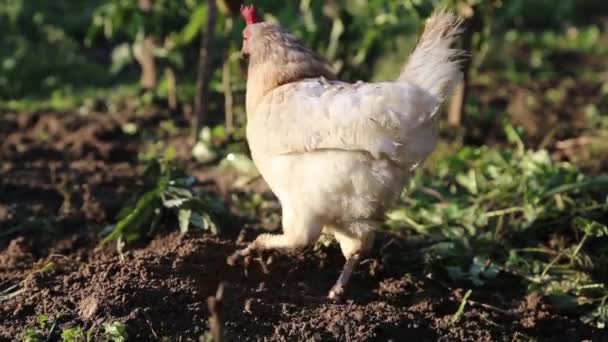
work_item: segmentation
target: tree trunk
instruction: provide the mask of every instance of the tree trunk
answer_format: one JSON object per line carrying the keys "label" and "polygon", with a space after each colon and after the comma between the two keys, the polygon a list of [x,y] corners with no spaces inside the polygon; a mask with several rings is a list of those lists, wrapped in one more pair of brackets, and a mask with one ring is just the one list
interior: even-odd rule
{"label": "tree trunk", "polygon": [[176,82],[176,78],[175,73],[171,67],[167,67],[165,70],[165,76],[167,80],[168,106],[171,111],[177,110],[177,97]]}
{"label": "tree trunk", "polygon": [[143,41],[141,45],[141,53],[139,61],[142,71],[140,82],[143,88],[150,90],[156,87],[157,76],[156,69],[155,60],[153,52],[155,44],[154,43],[154,38],[151,36],[146,36]]}
{"label": "tree trunk", "polygon": [[217,12],[217,5],[216,0],[209,0],[208,17],[206,31],[201,33],[201,45],[199,53],[199,60],[197,74],[195,101],[195,110],[192,139],[195,145],[199,133],[206,121],[208,115],[209,93],[209,83],[212,68],[211,53],[215,31]]}
{"label": "tree trunk", "polygon": [[463,50],[468,52],[469,55],[462,65],[463,71],[463,79],[457,86],[454,91],[454,93],[450,102],[448,114],[448,124],[452,127],[460,127],[465,110],[467,93],[468,91],[469,71],[471,64],[471,60],[473,57],[473,53],[471,50],[473,34],[471,27],[467,27],[463,35]]}
{"label": "tree trunk", "polygon": [[448,118],[448,122],[449,126],[454,127],[460,127],[464,113],[466,104],[466,99],[468,91],[468,81],[469,77],[468,74],[470,62],[466,61],[468,62],[463,63],[463,79],[456,87],[453,95],[449,105]]}
{"label": "tree trunk", "polygon": [[[465,61],[462,66],[464,77],[454,91],[454,95],[451,100],[448,115],[448,124],[453,127],[460,127],[465,113],[465,109],[469,87],[469,83],[470,75],[474,67],[479,67],[473,63],[473,56],[474,52],[479,52],[478,46],[473,47],[473,33],[478,31],[481,35],[481,39],[488,39],[490,33],[492,28],[492,19],[495,6],[495,0],[488,0],[480,3],[475,3],[471,1],[466,1],[459,3],[458,9],[461,16],[466,19],[465,25],[466,29],[462,37],[462,49],[469,53],[469,57]],[[476,62],[481,62],[479,58]],[[482,56],[483,52],[478,55]]]}
{"label": "tree trunk", "polygon": [[234,128],[233,102],[232,84],[231,77],[231,63],[230,54],[228,54],[225,61],[223,69],[223,83],[225,103],[225,119],[226,129],[228,133],[232,133]]}
{"label": "tree trunk", "polygon": [[151,10],[152,8],[152,0],[138,0],[138,6],[142,11],[147,12]]}
{"label": "tree trunk", "polygon": [[[144,37],[140,44],[139,56],[135,55],[142,69],[140,83],[143,88],[150,90],[156,88],[157,76],[154,54],[154,50],[155,44],[153,36],[148,35],[148,33],[144,32]],[[141,11],[148,14],[152,9],[153,4],[152,0],[138,0],[138,6]]]}

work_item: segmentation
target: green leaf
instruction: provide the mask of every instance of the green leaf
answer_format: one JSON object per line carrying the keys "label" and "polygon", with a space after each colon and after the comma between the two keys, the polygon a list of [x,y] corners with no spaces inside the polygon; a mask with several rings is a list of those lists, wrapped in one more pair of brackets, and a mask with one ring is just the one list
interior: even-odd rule
{"label": "green leaf", "polygon": [[176,156],[177,153],[175,148],[173,146],[169,146],[166,150],[164,155],[163,157],[163,161],[164,163],[168,163],[174,160]]}
{"label": "green leaf", "polygon": [[23,342],[41,342],[45,341],[45,336],[39,331],[33,328],[28,328],[24,331],[23,336]]}
{"label": "green leaf", "polygon": [[55,268],[55,263],[51,261],[49,262],[48,262],[38,271],[42,274],[48,273],[52,272]]}
{"label": "green leaf", "polygon": [[552,190],[546,192],[543,196],[543,198],[547,198],[559,193],[565,193],[577,191],[585,191],[590,190],[607,193],[608,191],[608,175],[602,175],[595,178],[577,182],[568,184],[564,184],[552,189]]}
{"label": "green leaf", "polygon": [[75,327],[67,329],[66,329],[62,331],[61,337],[63,342],[84,342],[85,340],[85,336],[83,331],[81,327]]}
{"label": "green leaf", "polygon": [[202,215],[207,226],[207,230],[208,230],[213,234],[217,234],[219,233],[219,229],[218,227],[213,220],[210,215],[205,213],[206,214],[202,214]]}
{"label": "green leaf", "polygon": [[196,37],[200,34],[203,28],[207,22],[207,16],[208,8],[207,4],[201,4],[193,11],[190,17],[189,21],[183,29],[180,34],[179,42],[184,45],[189,43]]}
{"label": "green leaf", "polygon": [[128,230],[136,230],[147,222],[152,215],[159,204],[159,191],[155,189],[144,194],[137,202],[134,209],[124,218],[118,222],[111,233],[102,240],[102,244],[105,244],[116,239]]}
{"label": "green leaf", "polygon": [[179,198],[187,200],[191,199],[193,196],[192,192],[189,189],[172,186],[170,186],[164,191],[164,195],[173,197],[174,198]]}
{"label": "green leaf", "polygon": [[163,199],[163,205],[167,208],[171,208],[169,209],[175,208],[179,208],[189,201],[189,199],[183,198],[176,198],[168,200]]}
{"label": "green leaf", "polygon": [[197,228],[204,230],[207,230],[208,228],[207,222],[203,216],[197,212],[192,212],[191,218],[190,219],[190,223]]}
{"label": "green leaf", "polygon": [[186,209],[180,209],[178,213],[178,217],[180,230],[180,235],[185,235],[188,231],[192,214],[192,210]]}
{"label": "green leaf", "polygon": [[48,315],[44,314],[42,314],[38,316],[38,324],[41,329],[45,330],[49,321],[49,319]]}
{"label": "green leaf", "polygon": [[161,197],[164,206],[168,208],[181,208],[191,200],[193,196],[192,192],[188,189],[170,186],[162,193]]}
{"label": "green leaf", "polygon": [[547,296],[548,301],[555,307],[561,310],[570,310],[576,308],[578,304],[575,296],[561,292],[556,292]]}
{"label": "green leaf", "polygon": [[581,217],[576,217],[573,221],[574,226],[582,231],[586,234],[593,237],[603,237],[608,236],[608,226],[605,225],[593,220],[588,219]]}
{"label": "green leaf", "polygon": [[226,140],[228,137],[228,133],[225,126],[221,125],[219,125],[212,128],[211,133],[212,138],[220,140]]}
{"label": "green leaf", "polygon": [[214,222],[209,214],[202,212],[192,212],[190,223],[194,226],[200,229],[204,230],[209,231],[214,234],[218,234],[219,230],[217,226]]}
{"label": "green leaf", "polygon": [[465,174],[465,173],[458,174],[456,177],[457,182],[473,195],[478,193],[478,187],[476,177],[475,170],[471,169]]}
{"label": "green leaf", "polygon": [[149,160],[148,161],[144,170],[143,176],[146,178],[155,179],[160,177],[162,172],[161,167],[161,165],[158,159],[153,158]]}
{"label": "green leaf", "polygon": [[508,141],[511,143],[516,145],[517,149],[519,155],[520,155],[524,154],[525,146],[520,136],[513,126],[512,125],[507,119],[505,119],[503,124],[505,133]]}
{"label": "green leaf", "polygon": [[581,321],[586,324],[591,324],[595,325],[599,329],[605,329],[608,322],[608,305],[602,304],[597,307],[592,311],[582,317]]}
{"label": "green leaf", "polygon": [[104,333],[103,332],[104,338],[111,342],[126,342],[128,339],[127,327],[124,323],[116,321],[112,323],[103,323]]}

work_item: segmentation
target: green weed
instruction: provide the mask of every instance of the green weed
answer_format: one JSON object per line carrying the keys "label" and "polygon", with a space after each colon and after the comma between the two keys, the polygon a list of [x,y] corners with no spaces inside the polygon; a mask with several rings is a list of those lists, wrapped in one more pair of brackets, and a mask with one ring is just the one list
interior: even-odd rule
{"label": "green weed", "polygon": [[125,324],[117,321],[110,323],[104,323],[103,326],[104,331],[103,334],[105,339],[109,342],[126,342],[128,338],[127,328]]}
{"label": "green weed", "polygon": [[118,321],[112,322],[106,322],[101,325],[102,329],[101,334],[98,329],[93,328],[85,330],[80,326],[75,326],[61,330],[60,334],[56,335],[56,329],[58,321],[64,315],[60,314],[55,320],[51,320],[47,315],[43,314],[38,316],[38,327],[26,327],[20,339],[24,342],[38,342],[54,340],[58,335],[62,342],[93,342],[97,341],[110,342],[126,342],[128,339],[127,326],[123,323]]}
{"label": "green weed", "polygon": [[433,244],[425,250],[428,266],[454,282],[465,282],[480,288],[505,273],[516,275],[526,283],[530,292],[537,292],[545,296],[559,309],[574,309],[588,312],[583,320],[602,327],[606,321],[606,301],[608,292],[599,270],[606,266],[606,256],[603,250],[608,232],[607,222],[608,204],[608,176],[587,177],[570,164],[552,161],[547,151],[525,149],[515,130],[507,125],[507,135],[516,146],[515,150],[465,147],[454,155],[440,162],[434,170],[414,177],[412,189],[403,197],[403,206],[389,213],[389,226],[398,229],[409,229],[428,238]]}
{"label": "green weed", "polygon": [[215,233],[219,231],[211,215],[223,212],[223,205],[217,198],[204,194],[194,194],[191,189],[195,181],[192,177],[188,177],[182,170],[173,165],[174,151],[170,148],[162,159],[154,158],[147,163],[143,176],[145,185],[141,192],[133,197],[118,215],[118,222],[106,229],[102,234],[107,234],[102,241],[103,244],[117,240],[118,246],[137,240],[156,231],[167,216],[176,217],[181,234],[185,234],[193,227]]}

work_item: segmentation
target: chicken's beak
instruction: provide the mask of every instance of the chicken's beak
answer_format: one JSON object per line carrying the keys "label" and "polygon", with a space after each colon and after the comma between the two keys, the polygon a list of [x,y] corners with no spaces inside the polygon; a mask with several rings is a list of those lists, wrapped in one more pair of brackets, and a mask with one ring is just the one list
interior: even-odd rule
{"label": "chicken's beak", "polygon": [[242,54],[248,55],[249,53],[249,46],[247,38],[244,37],[243,40],[241,51]]}

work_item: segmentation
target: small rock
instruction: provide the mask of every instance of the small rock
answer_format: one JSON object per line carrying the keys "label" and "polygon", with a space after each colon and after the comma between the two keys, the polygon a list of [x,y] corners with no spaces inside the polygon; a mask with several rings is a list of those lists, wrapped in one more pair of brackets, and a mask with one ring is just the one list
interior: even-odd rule
{"label": "small rock", "polygon": [[99,306],[98,304],[98,300],[93,296],[89,296],[81,300],[79,306],[79,313],[80,317],[84,320],[87,320],[93,317],[97,311]]}

